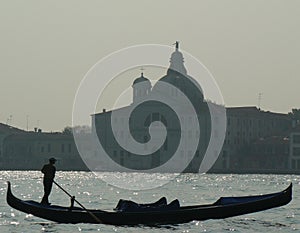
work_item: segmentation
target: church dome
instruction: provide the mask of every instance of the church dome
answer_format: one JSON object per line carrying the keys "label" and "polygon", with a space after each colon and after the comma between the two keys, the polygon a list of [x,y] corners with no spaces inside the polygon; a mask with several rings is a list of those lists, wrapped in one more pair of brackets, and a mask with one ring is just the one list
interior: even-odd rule
{"label": "church dome", "polygon": [[133,85],[143,82],[147,82],[151,84],[148,78],[147,78],[143,76],[143,73],[141,73],[141,76],[135,79],[133,83]]}
{"label": "church dome", "polygon": [[176,42],[176,51],[172,53],[170,61],[170,66],[167,71],[167,74],[160,79],[153,87],[153,91],[166,92],[162,90],[160,90],[161,88],[159,84],[159,82],[165,82],[168,84],[170,84],[179,90],[192,99],[197,99],[203,101],[203,92],[201,87],[197,81],[193,78],[187,74],[187,71],[184,65],[184,59],[182,54],[178,49],[178,42]]}
{"label": "church dome", "polygon": [[[168,72],[168,74],[164,76],[154,85],[153,90],[154,91],[158,91],[162,92],[161,88],[158,86],[160,86],[159,82],[165,82],[168,84],[172,85],[173,87],[178,89],[187,96],[188,96],[192,99],[198,99],[202,101],[204,98],[202,89],[195,79],[194,80],[191,76],[185,75],[184,75],[175,71],[173,72]],[[165,88],[165,86],[162,87]]]}
{"label": "church dome", "polygon": [[133,103],[141,102],[142,101],[150,94],[152,86],[150,80],[143,76],[143,73],[141,73],[141,76],[134,80],[132,87],[133,89]]}

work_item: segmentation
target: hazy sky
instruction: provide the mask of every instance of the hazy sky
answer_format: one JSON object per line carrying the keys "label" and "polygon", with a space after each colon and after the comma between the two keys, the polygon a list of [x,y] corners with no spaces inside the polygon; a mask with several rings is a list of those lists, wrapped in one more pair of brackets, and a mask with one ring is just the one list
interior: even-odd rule
{"label": "hazy sky", "polygon": [[211,71],[221,90],[227,106],[258,105],[258,93],[262,92],[261,107],[266,110],[281,112],[287,112],[296,107],[300,109],[300,99],[299,95],[300,79],[300,1],[255,0],[155,1],[109,1],[91,0],[87,1],[65,0],[51,0],[46,1],[32,0],[20,1],[10,0],[0,2],[0,94],[0,122],[5,123],[12,114],[11,124],[26,129],[26,116],[28,115],[30,129],[38,125],[45,131],[62,130],[64,126],[71,125],[73,99],[79,84],[86,73],[98,60],[115,51],[132,45],[149,43],[171,45],[176,40],[181,41],[181,48],[198,58]]}

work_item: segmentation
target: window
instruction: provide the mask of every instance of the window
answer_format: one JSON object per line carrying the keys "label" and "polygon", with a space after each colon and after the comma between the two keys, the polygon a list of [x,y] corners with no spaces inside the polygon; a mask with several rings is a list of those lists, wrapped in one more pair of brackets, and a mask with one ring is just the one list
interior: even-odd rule
{"label": "window", "polygon": [[61,147],[61,152],[64,153],[64,144],[62,144]]}
{"label": "window", "polygon": [[166,138],[164,145],[164,150],[168,150],[168,140]]}
{"label": "window", "polygon": [[144,136],[144,143],[147,143],[148,141],[148,137],[146,136]]}
{"label": "window", "polygon": [[181,149],[180,154],[181,158],[185,157],[184,156],[184,151],[182,150]]}
{"label": "window", "polygon": [[293,156],[300,156],[300,147],[293,147]]}
{"label": "window", "polygon": [[147,127],[150,125],[150,122],[158,121],[162,122],[167,128],[167,122],[164,116],[157,112],[155,112],[148,116],[147,117],[144,123],[144,126]]}
{"label": "window", "polygon": [[292,162],[291,167],[292,165],[292,169],[296,169],[296,160],[293,159]]}
{"label": "window", "polygon": [[144,123],[144,126],[147,127],[150,125],[150,114],[146,119]]}
{"label": "window", "polygon": [[70,154],[71,150],[71,144],[68,144],[68,151]]}
{"label": "window", "polygon": [[184,117],[182,115],[180,118],[180,122],[184,123]]}
{"label": "window", "polygon": [[222,162],[222,168],[225,169],[226,169],[227,165],[227,163],[226,159],[223,159]]}
{"label": "window", "polygon": [[300,135],[293,135],[293,143],[300,143]]}
{"label": "window", "polygon": [[47,149],[48,152],[51,152],[51,144],[48,144]]}
{"label": "window", "polygon": [[160,118],[161,118],[161,122],[167,127],[168,125],[166,120],[164,116],[161,115]]}
{"label": "window", "polygon": [[155,121],[159,121],[159,113],[153,113],[152,116],[152,120]]}
{"label": "window", "polygon": [[147,150],[149,148],[147,147],[148,137],[147,136],[144,136],[144,150]]}
{"label": "window", "polygon": [[44,146],[41,146],[41,151],[43,154],[44,150]]}

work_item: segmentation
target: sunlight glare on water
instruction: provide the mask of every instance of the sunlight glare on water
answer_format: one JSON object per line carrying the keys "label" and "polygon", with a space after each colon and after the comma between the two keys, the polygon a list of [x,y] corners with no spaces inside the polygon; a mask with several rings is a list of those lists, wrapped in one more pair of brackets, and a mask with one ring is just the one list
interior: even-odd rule
{"label": "sunlight glare on water", "polygon": [[[265,232],[269,231],[282,232],[300,232],[300,197],[300,176],[292,175],[239,175],[209,174],[205,175],[195,174],[181,174],[169,183],[156,189],[144,190],[132,189],[124,190],[107,184],[90,172],[57,172],[56,177],[57,182],[87,208],[94,208],[112,211],[119,199],[128,199],[142,203],[154,201],[165,195],[169,202],[179,198],[181,205],[189,205],[210,203],[215,201],[222,196],[235,196],[261,194],[280,191],[287,187],[289,183],[293,181],[293,201],[286,206],[265,211],[221,220],[194,221],[178,225],[171,225],[154,228],[142,226],[136,227],[121,227],[97,224],[59,224],[38,218],[13,209],[8,206],[5,199],[7,187],[6,181],[11,181],[13,194],[22,199],[40,201],[43,194],[43,187],[40,171],[0,171],[0,194],[1,198],[0,207],[0,233],[17,232],[67,232],[142,232],[202,232]],[[141,176],[150,182],[157,179],[169,179],[167,174],[114,173],[115,177],[127,178],[129,185],[140,186],[148,184],[135,184],[141,181]],[[53,204],[68,206],[70,201],[68,196],[54,185],[49,201]],[[100,175],[107,176],[107,172]]]}

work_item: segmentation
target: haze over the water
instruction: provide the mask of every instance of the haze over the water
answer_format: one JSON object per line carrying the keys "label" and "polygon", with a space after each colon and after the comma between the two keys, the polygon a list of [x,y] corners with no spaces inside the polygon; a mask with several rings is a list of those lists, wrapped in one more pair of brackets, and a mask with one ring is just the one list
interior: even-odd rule
{"label": "haze over the water", "polygon": [[[285,1],[271,0],[262,1],[258,0],[246,1],[235,0],[177,1],[76,1],[72,0],[58,1],[37,1],[33,0],[21,1],[10,0],[0,3],[0,26],[1,30],[0,49],[0,94],[0,122],[26,129],[28,120],[29,130],[37,126],[46,131],[62,130],[66,125],[71,125],[73,100],[80,82],[86,73],[98,60],[119,49],[138,44],[157,44],[172,45],[176,39],[180,41],[181,48],[196,57],[211,71],[221,90],[227,106],[238,106],[259,105],[259,93],[262,93],[260,103],[261,109],[279,112],[287,112],[294,108],[300,108],[299,88],[300,84],[300,1],[294,0]],[[154,80],[157,73],[151,74],[144,70],[145,75]],[[137,69],[131,80],[138,77],[140,71]]]}

